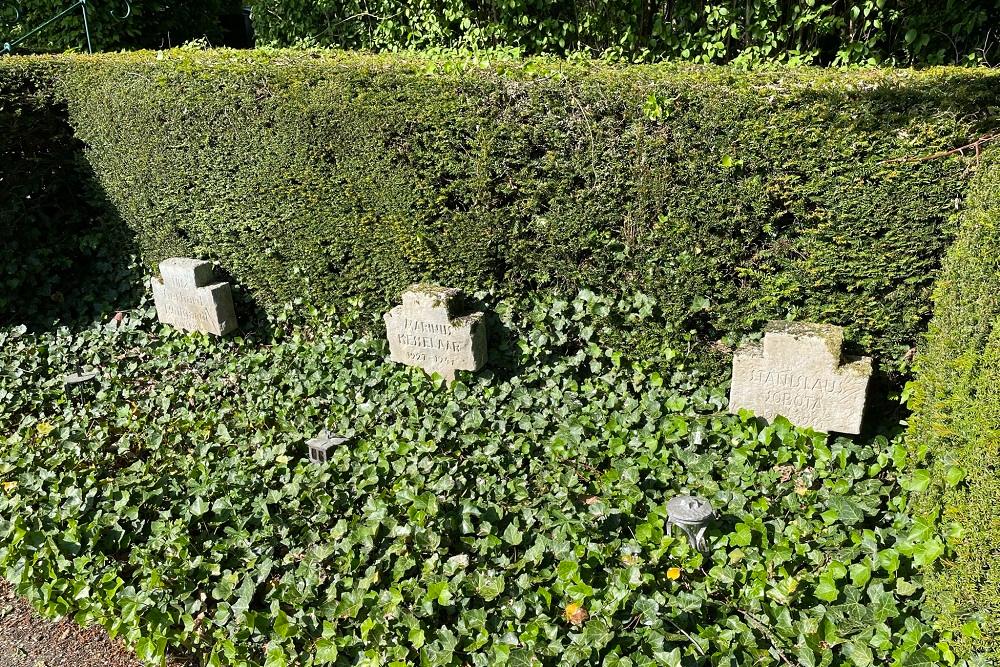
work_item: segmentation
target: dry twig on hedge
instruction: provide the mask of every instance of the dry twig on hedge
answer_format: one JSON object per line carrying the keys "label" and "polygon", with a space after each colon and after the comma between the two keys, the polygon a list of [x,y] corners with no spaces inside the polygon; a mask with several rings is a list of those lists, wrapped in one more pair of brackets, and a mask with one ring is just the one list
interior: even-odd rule
{"label": "dry twig on hedge", "polygon": [[985,144],[1000,138],[1000,132],[992,134],[984,135],[975,140],[963,146],[923,156],[912,156],[900,158],[896,158],[883,161],[883,164],[898,163],[910,163],[927,161],[955,155],[965,155],[965,150],[974,150],[976,159],[978,160],[981,152],[981,147]]}

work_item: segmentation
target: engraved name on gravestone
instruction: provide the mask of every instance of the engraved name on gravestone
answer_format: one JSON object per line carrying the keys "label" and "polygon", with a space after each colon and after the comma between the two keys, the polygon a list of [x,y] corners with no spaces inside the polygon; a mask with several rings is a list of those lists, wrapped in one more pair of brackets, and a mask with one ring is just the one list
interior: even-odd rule
{"label": "engraved name on gravestone", "polygon": [[740,348],[734,356],[729,410],[734,413],[745,407],[767,421],[781,414],[794,424],[825,432],[859,434],[872,367],[871,357],[842,357],[843,328],[832,325],[778,321],[767,324],[763,341]]}
{"label": "engraved name on gravestone", "polygon": [[429,373],[437,372],[450,382],[454,380],[456,370],[478,371],[485,363],[487,354],[485,325],[483,312],[460,315],[457,311],[462,295],[457,289],[426,285],[414,285],[402,294],[402,306],[397,306],[384,316],[392,361],[422,368]]}
{"label": "engraved name on gravestone", "polygon": [[188,331],[198,331],[223,336],[238,327],[229,283],[221,282],[213,283],[214,275],[211,263],[201,260],[185,258],[171,258],[159,263],[161,278],[154,277],[151,281],[155,307],[160,322]]}

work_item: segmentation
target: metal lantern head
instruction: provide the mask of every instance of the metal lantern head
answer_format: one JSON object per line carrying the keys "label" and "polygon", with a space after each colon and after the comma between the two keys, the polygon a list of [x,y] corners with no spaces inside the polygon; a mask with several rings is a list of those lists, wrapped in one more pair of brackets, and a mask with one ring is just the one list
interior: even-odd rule
{"label": "metal lantern head", "polygon": [[346,442],[347,438],[331,434],[328,430],[324,429],[318,436],[307,441],[310,461],[315,464],[322,464],[328,462],[328,450]]}
{"label": "metal lantern head", "polygon": [[686,533],[693,547],[702,552],[708,552],[707,542],[704,537],[708,524],[714,516],[714,510],[707,499],[692,496],[683,495],[672,498],[667,504],[668,525],[676,525]]}
{"label": "metal lantern head", "polygon": [[81,384],[89,382],[99,377],[99,372],[93,371],[89,372],[83,372],[75,374],[70,374],[63,376],[63,383],[65,386],[69,386]]}

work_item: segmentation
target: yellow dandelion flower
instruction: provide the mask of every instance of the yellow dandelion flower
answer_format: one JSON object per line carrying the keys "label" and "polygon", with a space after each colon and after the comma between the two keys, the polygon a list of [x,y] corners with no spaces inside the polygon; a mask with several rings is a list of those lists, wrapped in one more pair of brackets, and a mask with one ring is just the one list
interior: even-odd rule
{"label": "yellow dandelion flower", "polygon": [[564,609],[563,615],[565,620],[573,625],[580,625],[585,622],[589,615],[580,602],[570,602]]}

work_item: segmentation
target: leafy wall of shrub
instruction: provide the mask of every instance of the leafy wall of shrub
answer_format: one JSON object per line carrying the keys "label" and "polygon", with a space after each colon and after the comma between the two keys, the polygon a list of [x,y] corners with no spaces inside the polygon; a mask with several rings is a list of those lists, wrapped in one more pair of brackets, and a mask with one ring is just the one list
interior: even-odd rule
{"label": "leafy wall of shrub", "polygon": [[265,43],[288,45],[303,42],[325,46],[395,50],[402,48],[454,47],[471,48],[517,47],[527,54],[583,52],[635,59],[665,59],[701,62],[754,62],[935,64],[997,62],[1000,51],[994,28],[1000,21],[1000,3],[996,0],[942,0],[938,2],[915,2],[904,0],[865,0],[841,3],[819,3],[801,0],[715,0],[441,0],[250,0],[258,37]]}
{"label": "leafy wall of shrub", "polygon": [[481,66],[468,61],[328,52],[174,52],[0,61],[5,76],[44,76],[52,81],[110,203],[137,235],[149,264],[176,253],[212,258],[266,308],[300,297],[319,304],[360,296],[388,306],[411,281],[428,280],[506,295],[587,287],[622,295],[642,291],[656,300],[657,324],[605,323],[605,334],[646,356],[666,345],[706,353],[773,318],[796,317],[849,325],[848,339],[873,352],[890,372],[902,363],[929,315],[929,291],[969,174],[970,161],[959,158],[890,162],[963,144],[998,124],[998,72],[957,69],[919,72],[798,70],[744,73],[713,67],[615,66],[538,59]]}
{"label": "leafy wall of shrub", "polygon": [[[218,46],[223,36],[222,15],[240,12],[241,3],[236,0],[186,0],[182,3],[159,0],[129,0],[131,12],[123,0],[88,0],[88,20],[94,49],[109,51],[140,48],[164,48],[180,45],[192,39],[205,38]],[[0,44],[13,41],[73,4],[73,0],[31,0],[30,2],[6,3],[0,9]],[[23,43],[22,50],[37,51],[87,50],[82,13],[76,10]]]}
{"label": "leafy wall of shrub", "polygon": [[980,632],[967,625],[965,641],[971,647],[1000,651],[1000,574],[995,565],[1000,557],[1000,475],[996,466],[1000,455],[1000,259],[1000,155],[995,151],[988,156],[970,198],[957,240],[949,251],[935,294],[934,316],[917,365],[918,372],[910,437],[912,447],[931,456],[930,482],[922,502],[926,511],[940,511],[940,521],[957,555],[929,581],[932,598],[946,624],[957,631],[971,621],[981,624]]}
{"label": "leafy wall of shrub", "polygon": [[[128,232],[104,196],[83,153],[83,144],[75,137],[64,105],[53,98],[51,79],[11,61],[14,66],[0,69],[0,164],[0,325],[25,324],[36,327],[106,314],[115,307],[124,308],[135,299],[127,277],[136,251]],[[94,275],[117,275],[116,280],[94,284]]]}

